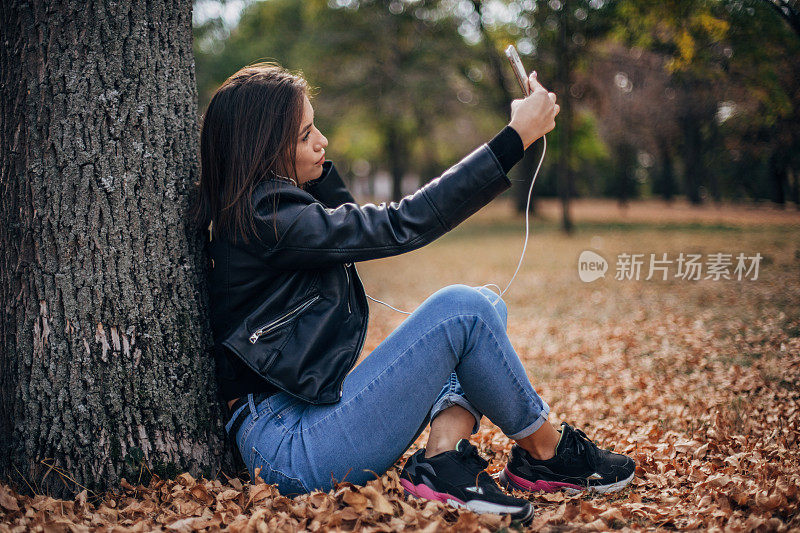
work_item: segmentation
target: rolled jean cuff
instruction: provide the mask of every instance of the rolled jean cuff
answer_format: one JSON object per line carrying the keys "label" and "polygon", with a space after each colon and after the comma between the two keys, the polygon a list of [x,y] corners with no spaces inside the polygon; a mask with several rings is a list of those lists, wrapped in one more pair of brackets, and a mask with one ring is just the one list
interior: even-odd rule
{"label": "rolled jean cuff", "polygon": [[457,405],[465,409],[473,415],[476,421],[471,434],[475,434],[479,430],[482,414],[464,397],[455,393],[447,393],[438,400],[431,409],[430,414],[430,420],[432,424],[435,417],[447,408]]}
{"label": "rolled jean cuff", "polygon": [[513,440],[519,440],[532,434],[540,428],[547,420],[549,415],[550,409],[549,405],[542,399],[542,410],[535,421],[520,431],[506,436]]}

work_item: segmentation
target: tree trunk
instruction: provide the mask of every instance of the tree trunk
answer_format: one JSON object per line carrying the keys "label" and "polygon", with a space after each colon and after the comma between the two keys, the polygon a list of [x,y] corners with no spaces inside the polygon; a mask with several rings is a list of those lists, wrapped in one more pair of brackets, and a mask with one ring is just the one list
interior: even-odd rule
{"label": "tree trunk", "polygon": [[700,188],[702,184],[703,168],[702,160],[703,156],[703,152],[701,148],[702,138],[701,134],[698,129],[698,125],[697,120],[690,116],[684,115],[680,120],[684,136],[683,147],[685,183],[685,190],[687,197],[691,204],[698,205],[702,203],[702,198],[700,192]]}
{"label": "tree trunk", "polygon": [[787,170],[780,149],[776,149],[771,155],[769,159],[768,170],[770,178],[771,190],[771,201],[784,207],[786,202],[785,185],[787,174]]}
{"label": "tree trunk", "polygon": [[722,200],[722,195],[720,183],[720,173],[719,166],[716,162],[720,146],[724,145],[724,137],[720,134],[716,119],[712,118],[707,122],[707,134],[704,140],[703,160],[704,162],[703,166],[708,186],[708,191],[709,195],[715,204],[719,205]]}
{"label": "tree trunk", "polygon": [[559,100],[560,108],[560,115],[557,119],[557,132],[559,143],[559,151],[556,166],[557,186],[562,208],[562,229],[569,234],[574,230],[570,212],[570,198],[573,188],[571,171],[569,164],[571,157],[572,109],[572,98],[569,91],[573,67],[571,47],[569,43],[569,20],[572,12],[568,1],[565,0],[562,8],[559,12],[559,39],[558,56],[556,70],[556,81],[557,93],[562,96]]}
{"label": "tree trunk", "polygon": [[402,183],[407,167],[407,159],[405,143],[402,133],[398,131],[397,124],[390,122],[387,127],[386,142],[386,151],[389,159],[389,163],[392,181],[392,200],[397,201],[401,200],[403,196],[402,191]]}
{"label": "tree trunk", "polygon": [[635,173],[637,166],[637,150],[635,146],[628,142],[624,141],[614,147],[614,152],[618,170],[614,186],[614,194],[618,201],[620,207],[626,207],[631,199],[637,196],[637,185]]}
{"label": "tree trunk", "polygon": [[0,388],[0,478],[22,492],[36,491],[67,498],[85,487],[98,492],[117,485],[123,476],[134,483],[149,470],[167,478],[183,471],[211,477],[232,460],[222,427],[223,406],[217,399],[203,287],[204,269],[199,238],[186,230],[185,218],[193,183],[197,178],[197,101],[191,27],[191,2],[120,0],[110,3],[69,0],[55,3],[40,1],[2,3],[3,46],[0,50]]}
{"label": "tree trunk", "polygon": [[658,144],[660,155],[659,159],[661,164],[657,176],[657,188],[656,192],[667,202],[671,202],[675,193],[675,182],[673,160],[670,144],[665,138],[659,138]]}

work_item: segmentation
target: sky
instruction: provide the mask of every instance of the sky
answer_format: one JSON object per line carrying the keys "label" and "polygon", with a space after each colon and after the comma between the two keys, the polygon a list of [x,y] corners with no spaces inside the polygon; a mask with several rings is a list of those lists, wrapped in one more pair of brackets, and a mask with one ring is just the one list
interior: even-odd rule
{"label": "sky", "polygon": [[193,12],[193,23],[197,25],[209,19],[221,16],[226,26],[230,28],[236,25],[238,21],[243,8],[254,0],[226,0],[224,3],[217,0],[198,0],[194,3]]}

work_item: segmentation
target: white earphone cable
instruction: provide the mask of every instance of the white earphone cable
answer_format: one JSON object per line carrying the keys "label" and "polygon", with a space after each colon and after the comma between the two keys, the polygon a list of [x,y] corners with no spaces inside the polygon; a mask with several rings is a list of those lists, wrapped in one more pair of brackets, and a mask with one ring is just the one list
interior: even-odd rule
{"label": "white earphone cable", "polygon": [[499,295],[493,304],[497,302],[506,292],[515,278],[521,266],[527,246],[529,235],[529,210],[533,187],[543,162],[547,147],[546,136],[543,136],[543,149],[541,157],[534,174],[530,188],[528,193],[525,211],[525,236],[523,248],[517,267],[506,287]]}
{"label": "white earphone cable", "polygon": [[[543,148],[541,157],[534,174],[527,197],[525,212],[525,235],[524,244],[517,267],[506,287],[499,293],[498,297],[492,304],[496,304],[502,297],[508,289],[515,278],[520,268],[526,251],[529,234],[529,211],[532,192],[534,184],[543,162],[547,147],[546,136],[542,136]],[[411,313],[396,308],[367,294],[368,298],[393,310],[410,316]],[[492,286],[497,287],[499,292],[500,287],[492,282],[481,287],[488,287]]]}
{"label": "white earphone cable", "polygon": [[389,308],[400,313],[402,313],[408,315],[412,314],[412,313],[398,309],[394,307],[387,303],[377,299],[365,293],[368,298]]}

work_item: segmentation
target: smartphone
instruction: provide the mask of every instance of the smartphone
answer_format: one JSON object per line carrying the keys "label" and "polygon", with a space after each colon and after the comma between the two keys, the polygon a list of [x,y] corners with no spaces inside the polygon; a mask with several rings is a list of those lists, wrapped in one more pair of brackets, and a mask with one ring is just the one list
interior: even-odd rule
{"label": "smartphone", "polygon": [[527,97],[530,93],[528,82],[528,76],[526,72],[516,49],[513,45],[509,45],[505,50],[505,53],[511,65],[512,69],[519,84],[522,89],[524,95]]}

